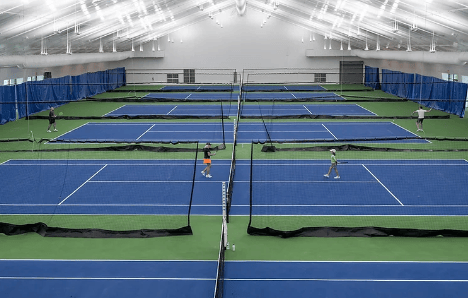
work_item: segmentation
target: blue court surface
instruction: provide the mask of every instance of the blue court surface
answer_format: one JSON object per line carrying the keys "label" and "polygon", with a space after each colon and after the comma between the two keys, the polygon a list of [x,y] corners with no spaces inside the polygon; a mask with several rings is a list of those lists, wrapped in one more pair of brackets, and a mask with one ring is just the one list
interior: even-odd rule
{"label": "blue court surface", "polygon": [[[263,122],[258,123],[239,122],[238,137],[237,141],[240,143],[250,143],[251,141],[266,142],[270,139],[276,141],[285,142],[297,140],[337,140],[335,141],[356,139],[377,143],[428,143],[423,139],[380,140],[372,141],[372,139],[389,138],[399,138],[418,137],[417,135],[399,126],[392,122],[290,122],[278,122],[266,121],[264,126]],[[266,133],[265,126],[268,131]]]}
{"label": "blue court surface", "polygon": [[[464,297],[468,291],[468,263],[464,262],[344,262],[234,261],[225,261],[224,292],[226,297],[256,298],[261,297],[289,297],[380,298],[408,297],[418,298]],[[198,298],[213,297],[217,266],[217,261],[140,261],[44,260],[0,260],[0,287],[5,297],[61,298],[66,297],[109,298],[183,297]]]}
{"label": "blue court surface", "polygon": [[165,91],[176,91],[181,92],[186,91],[203,92],[210,91],[225,92],[234,91],[238,92],[239,90],[239,86],[237,85],[168,85],[170,86],[165,86],[160,89],[160,90]]}
{"label": "blue court surface", "polygon": [[[194,171],[194,161],[186,160],[10,160],[0,165],[0,187],[2,194],[0,201],[0,214],[157,214],[176,214],[187,215],[190,201]],[[196,169],[196,181],[193,191],[192,214],[221,214],[222,182],[229,180],[230,160],[217,160],[211,171],[212,179],[206,178],[199,172],[205,167],[200,159]],[[19,188],[16,181],[29,181]]]}
{"label": "blue court surface", "polygon": [[104,261],[82,260],[0,260],[0,287],[2,291],[2,297],[27,298],[31,297],[38,298],[62,298],[66,297],[107,298],[113,298],[182,297],[213,297],[215,287],[217,267],[217,261]]}
{"label": "blue court surface", "polygon": [[226,262],[224,287],[226,297],[256,298],[261,297],[322,297],[345,298],[389,298],[402,297],[421,298],[464,297],[468,291],[468,263],[408,262],[281,262],[232,261]]}
{"label": "blue court surface", "polygon": [[[282,160],[268,161],[256,160],[253,169],[253,184],[254,214],[267,215],[468,215],[468,204],[466,200],[468,184],[459,182],[468,180],[468,162],[464,160],[349,160],[348,164],[339,164],[341,179],[323,178],[329,167],[328,154],[324,153],[324,160]],[[194,171],[192,161],[184,160],[10,160],[0,165],[2,195],[0,199],[1,214],[187,214]],[[214,157],[211,173],[213,178],[206,178],[199,173],[204,167],[200,159],[197,164],[195,186],[193,192],[192,214],[207,215],[221,215],[222,182],[228,182],[231,160],[218,160]],[[231,215],[248,215],[250,195],[250,160],[237,160]],[[28,181],[19,188],[16,181]]]}
{"label": "blue court surface", "polygon": [[[356,104],[314,104],[278,104],[276,105],[267,104],[263,105],[243,105],[241,112],[241,116],[281,116],[292,115],[290,116],[305,115],[360,116],[374,116],[375,114],[367,110]],[[237,116],[237,105],[224,103],[226,104],[202,105],[125,105],[103,116],[121,116],[126,115],[130,116],[151,115],[182,116]]]}
{"label": "blue court surface", "polygon": [[[223,122],[219,121],[209,123],[175,123],[171,122],[147,123],[106,123],[102,122],[96,123],[90,122],[79,127],[56,138],[57,141],[97,141],[101,142],[120,141],[130,142],[141,141],[175,142],[186,141],[195,141],[217,143],[223,143]],[[286,142],[296,140],[341,140],[358,139],[376,143],[382,142],[389,143],[426,143],[427,141],[423,139],[372,141],[377,138],[402,138],[419,136],[391,122],[272,122],[267,121],[266,124],[271,140]],[[254,141],[264,142],[269,139],[262,122],[241,122],[239,126],[237,142],[242,143],[250,143]],[[224,135],[226,143],[232,143],[234,136],[234,124],[229,121],[224,121]]]}
{"label": "blue court surface", "polygon": [[243,85],[242,90],[247,92],[258,91],[270,92],[273,91],[318,91],[327,90],[322,87],[318,85]]}
{"label": "blue court surface", "polygon": [[[223,122],[219,118],[217,122],[201,123],[176,123],[172,122],[158,123],[119,123],[115,122],[111,123],[87,123],[75,129],[56,138],[57,141],[88,141],[107,142],[112,141],[133,142],[138,141],[142,142],[146,141],[169,142],[174,142],[189,141],[194,142],[198,141],[201,143],[210,142],[215,144],[223,143]],[[234,123],[225,119],[224,131],[226,142],[233,142]]]}
{"label": "blue court surface", "polygon": [[197,92],[191,93],[187,92],[183,93],[167,92],[169,93],[158,92],[160,93],[150,93],[143,97],[142,98],[143,102],[146,99],[150,100],[173,101],[171,100],[178,101],[201,101],[205,100],[210,101],[238,101],[239,93],[231,92]]}
{"label": "blue court surface", "polygon": [[[328,179],[323,176],[329,168],[328,154],[322,153],[328,160],[255,160],[252,172],[253,190],[253,214],[260,215],[373,215],[379,216],[398,215],[468,215],[468,203],[466,199],[468,185],[461,181],[468,181],[468,162],[464,160],[349,160],[347,164],[339,164],[340,180],[334,179],[334,171]],[[250,193],[250,161],[238,160],[236,164],[235,180],[230,215],[249,215]]]}
{"label": "blue court surface", "polygon": [[[308,100],[306,99],[317,100],[344,101],[344,98],[332,92],[293,92],[295,93],[287,92],[253,92],[251,93],[245,93],[242,96],[242,100],[249,101],[281,101]],[[224,92],[206,92],[184,93],[170,93],[172,92],[164,93],[160,92],[158,93],[149,93],[141,99],[168,101],[174,100],[175,101],[201,101],[205,100],[210,101],[237,101],[240,93]]]}

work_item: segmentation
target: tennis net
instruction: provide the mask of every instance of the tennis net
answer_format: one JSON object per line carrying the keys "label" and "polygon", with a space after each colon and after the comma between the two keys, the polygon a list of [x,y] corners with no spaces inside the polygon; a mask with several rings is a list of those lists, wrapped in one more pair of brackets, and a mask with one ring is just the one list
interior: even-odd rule
{"label": "tennis net", "polygon": [[225,258],[225,253],[227,242],[227,235],[226,224],[223,220],[223,222],[221,230],[221,237],[219,254],[218,258],[217,273],[215,288],[214,298],[222,298],[224,294],[224,280]]}
{"label": "tennis net", "polygon": [[233,148],[231,161],[229,178],[227,190],[226,203],[226,221],[229,222],[230,211],[232,203],[233,190],[234,186],[234,182],[236,166],[236,151],[238,132],[239,123],[241,111],[241,102],[240,95],[237,104],[237,115],[234,120],[233,137]]}
{"label": "tennis net", "polygon": [[222,219],[221,236],[219,253],[218,257],[217,274],[216,281],[215,285],[214,298],[222,298],[224,294],[224,281],[225,259],[225,252],[228,248],[227,219],[227,193],[226,184],[224,181],[222,184]]}
{"label": "tennis net", "polygon": [[198,152],[198,142],[173,144],[116,142],[105,144],[50,143],[46,140],[31,140],[2,141],[0,156],[3,162],[0,167],[3,179],[0,181],[2,192],[0,215],[0,233],[11,235],[33,232],[50,237],[111,238],[141,238],[192,234],[190,218]]}

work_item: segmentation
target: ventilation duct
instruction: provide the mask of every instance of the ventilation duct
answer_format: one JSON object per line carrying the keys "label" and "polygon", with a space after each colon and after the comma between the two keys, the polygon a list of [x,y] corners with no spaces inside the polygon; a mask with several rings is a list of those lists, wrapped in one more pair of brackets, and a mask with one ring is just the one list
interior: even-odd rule
{"label": "ventilation duct", "polygon": [[244,14],[246,10],[246,1],[248,0],[235,0],[236,5],[236,9],[239,16],[245,15]]}
{"label": "ventilation duct", "polygon": [[438,64],[450,64],[465,65],[468,61],[468,52],[438,52],[432,53],[428,51],[414,51],[410,52],[394,51],[372,51],[356,50],[352,50],[350,55],[366,59],[393,60],[401,61],[416,62]]}
{"label": "ventilation duct", "polygon": [[22,56],[18,55],[6,56],[0,56],[0,67],[36,68],[41,68],[54,67],[77,64],[83,64],[105,62],[119,61],[134,57],[134,52],[118,52],[116,53],[81,53],[70,55],[28,55]]}

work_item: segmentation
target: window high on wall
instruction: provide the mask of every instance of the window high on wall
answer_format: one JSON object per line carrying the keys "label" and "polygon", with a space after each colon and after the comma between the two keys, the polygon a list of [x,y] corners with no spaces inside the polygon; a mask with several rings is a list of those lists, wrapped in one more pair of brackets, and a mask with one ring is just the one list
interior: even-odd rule
{"label": "window high on wall", "polygon": [[326,82],[326,73],[315,73],[314,78],[314,82],[320,83],[322,82]]}
{"label": "window high on wall", "polygon": [[179,74],[175,73],[168,73],[167,76],[167,83],[179,83]]}
{"label": "window high on wall", "polygon": [[195,83],[195,69],[184,69],[184,83]]}
{"label": "window high on wall", "polygon": [[442,79],[447,81],[451,81],[458,82],[458,76],[457,74],[443,73],[442,74]]}

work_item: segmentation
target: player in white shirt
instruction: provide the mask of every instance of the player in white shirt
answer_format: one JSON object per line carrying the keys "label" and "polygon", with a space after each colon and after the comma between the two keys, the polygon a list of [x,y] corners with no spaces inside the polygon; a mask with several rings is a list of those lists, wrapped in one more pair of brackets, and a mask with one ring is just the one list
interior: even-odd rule
{"label": "player in white shirt", "polygon": [[415,113],[418,113],[418,118],[416,122],[417,130],[418,131],[423,131],[423,122],[425,114],[426,113],[431,111],[432,109],[432,108],[429,110],[424,110],[422,106],[420,106],[419,109],[413,112],[412,115]]}

